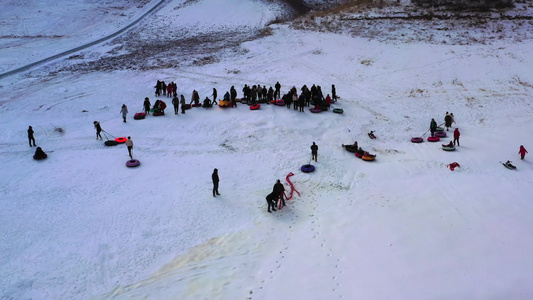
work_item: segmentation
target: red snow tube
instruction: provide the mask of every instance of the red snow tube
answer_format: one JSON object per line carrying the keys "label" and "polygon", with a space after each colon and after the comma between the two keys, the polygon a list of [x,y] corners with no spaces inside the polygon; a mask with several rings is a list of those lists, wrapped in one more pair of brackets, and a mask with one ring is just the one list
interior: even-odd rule
{"label": "red snow tube", "polygon": [[126,162],[126,166],[129,167],[136,167],[140,165],[140,161],[135,159],[131,159]]}
{"label": "red snow tube", "polygon": [[434,136],[437,137],[442,138],[447,136],[446,132],[444,131],[438,131],[434,133]]}
{"label": "red snow tube", "polygon": [[262,106],[259,104],[253,104],[249,106],[250,110],[257,110]]}
{"label": "red snow tube", "polygon": [[137,120],[144,119],[146,115],[146,113],[137,113],[134,115],[134,119]]}
{"label": "red snow tube", "polygon": [[318,108],[316,108],[308,109],[313,113],[318,113],[322,112],[322,110],[319,106]]}
{"label": "red snow tube", "polygon": [[456,167],[460,167],[460,166],[457,162],[454,162],[452,163],[448,165],[446,165],[450,168],[451,172],[452,170],[453,172]]}
{"label": "red snow tube", "polygon": [[285,104],[284,100],[280,99],[282,100],[276,100],[270,102],[273,104],[279,106],[284,106]]}
{"label": "red snow tube", "polygon": [[115,138],[115,141],[118,143],[124,143],[128,140],[127,139],[126,137],[119,137]]}
{"label": "red snow tube", "polygon": [[440,140],[440,138],[435,136],[436,137],[429,137],[426,139],[430,142],[436,142]]}
{"label": "red snow tube", "polygon": [[422,137],[413,137],[411,140],[411,142],[416,143],[420,143],[424,141]]}
{"label": "red snow tube", "polygon": [[160,111],[156,112],[152,112],[154,113],[151,115],[156,116],[160,116],[165,115],[164,111]]}
{"label": "red snow tube", "polygon": [[160,100],[158,108],[161,110],[163,110],[167,107],[166,103]]}
{"label": "red snow tube", "polygon": [[184,107],[185,110],[191,109],[191,104],[185,104]]}

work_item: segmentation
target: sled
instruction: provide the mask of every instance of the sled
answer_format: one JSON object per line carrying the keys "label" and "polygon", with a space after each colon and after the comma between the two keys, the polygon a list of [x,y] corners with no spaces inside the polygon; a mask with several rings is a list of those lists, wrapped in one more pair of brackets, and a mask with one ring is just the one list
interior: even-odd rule
{"label": "sled", "polygon": [[506,163],[502,163],[504,167],[505,167],[511,170],[515,170],[516,168],[516,166],[512,165],[511,161],[507,161]]}
{"label": "sled", "polygon": [[372,131],[368,133],[368,136],[372,139],[376,139],[376,137],[373,132],[374,131]]}

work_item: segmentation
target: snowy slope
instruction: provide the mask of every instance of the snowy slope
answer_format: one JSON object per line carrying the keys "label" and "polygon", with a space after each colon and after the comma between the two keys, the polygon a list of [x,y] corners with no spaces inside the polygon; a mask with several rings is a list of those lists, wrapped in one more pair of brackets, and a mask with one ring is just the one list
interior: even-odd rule
{"label": "snowy slope", "polygon": [[[238,55],[223,55],[212,63],[167,69],[45,73],[72,63],[63,59],[23,74],[6,77],[0,83],[0,164],[2,168],[0,205],[0,299],[428,299],[528,299],[532,297],[533,239],[530,199],[533,167],[528,156],[522,162],[517,155],[519,145],[529,148],[532,86],[530,42],[481,45],[390,44],[338,34],[297,31],[285,25],[272,25],[272,34],[238,44]],[[157,79],[178,82],[178,93],[189,99],[194,88],[203,100],[216,87],[220,96],[234,84],[241,97],[243,84],[272,86],[278,80],[284,93],[292,86],[319,84],[327,94],[334,83],[345,114],[300,112],[267,104],[254,112],[241,103],[235,109],[194,108],[176,116],[169,107],[166,116],[132,120],[133,113],[141,110],[143,98],[171,100],[152,96]],[[220,1],[173,1],[144,23],[140,35],[158,27],[162,12],[182,17],[168,24],[203,31],[209,26],[196,23],[193,12],[219,12]],[[441,124],[446,110],[454,113],[461,135],[461,146],[454,152],[441,151],[439,143],[412,144],[409,138],[425,134],[433,117]],[[280,211],[268,214],[264,198],[278,178],[284,181],[289,172],[296,174],[291,179],[299,193]],[[279,6],[256,1],[223,0],[233,13],[250,16],[261,27],[279,12]],[[107,147],[94,138],[93,120],[100,121],[104,130],[114,136],[131,136],[135,144],[133,156],[142,162],[139,168],[126,168],[127,154],[126,146]],[[340,146],[355,141],[378,157],[373,163],[359,160]],[[32,124],[37,142],[50,157],[38,163],[31,158],[35,149],[26,145],[26,128]],[[315,173],[301,173],[299,167],[310,162],[310,146],[314,140],[320,148]],[[219,168],[221,197],[212,198],[210,176],[214,168]],[[215,33],[225,26],[245,30],[236,17],[233,22],[217,19]],[[81,52],[86,58],[107,51],[109,44]],[[512,159],[519,169],[510,172],[498,162]],[[128,122],[123,124],[119,111],[124,102],[129,108]],[[462,166],[452,172],[445,165],[455,161]],[[366,134],[373,129],[379,138],[371,141]],[[40,26],[28,26],[28,32],[37,34]],[[16,59],[17,51],[3,50],[5,54]],[[69,13],[56,9],[68,21]]]}

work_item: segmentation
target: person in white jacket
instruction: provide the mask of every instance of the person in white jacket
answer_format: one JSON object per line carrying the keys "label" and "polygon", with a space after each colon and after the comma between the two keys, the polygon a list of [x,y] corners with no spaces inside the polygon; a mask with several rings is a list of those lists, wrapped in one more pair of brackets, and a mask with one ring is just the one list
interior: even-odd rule
{"label": "person in white jacket", "polygon": [[129,154],[130,158],[133,159],[132,156],[133,141],[132,141],[130,136],[128,136],[128,138],[126,142],[125,143],[125,144],[127,147]]}

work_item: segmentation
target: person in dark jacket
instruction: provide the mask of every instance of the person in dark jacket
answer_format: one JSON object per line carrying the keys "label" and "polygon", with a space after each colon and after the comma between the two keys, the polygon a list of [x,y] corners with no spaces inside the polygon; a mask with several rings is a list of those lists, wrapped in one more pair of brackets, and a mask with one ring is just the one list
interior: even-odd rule
{"label": "person in dark jacket", "polygon": [[279,82],[280,81],[276,82],[275,87],[275,91],[274,96],[276,99],[280,99],[281,95],[281,86]]}
{"label": "person in dark jacket", "polygon": [[305,95],[305,93],[301,93],[298,100],[299,106],[299,112],[304,112],[304,108],[306,100]]}
{"label": "person in dark jacket", "polygon": [[33,157],[36,160],[40,160],[45,159],[47,158],[47,154],[40,148],[42,147],[38,147],[37,146],[36,151]]}
{"label": "person in dark jacket", "polygon": [[317,155],[318,147],[315,143],[314,141],[311,147],[310,146],[312,153],[312,159],[314,159],[316,163],[317,161]]}
{"label": "person in dark jacket", "polygon": [[336,92],[336,88],[334,84],[332,84],[332,100],[334,103],[337,98]]}
{"label": "person in dark jacket", "polygon": [[218,105],[216,98],[217,100],[217,92],[216,88],[213,88],[213,95],[212,93],[213,99],[212,104],[214,105]]}
{"label": "person in dark jacket", "polygon": [[34,136],[34,132],[31,125],[30,127],[29,125],[28,131],[27,129],[29,143],[30,147],[32,147],[32,143],[33,141],[33,146],[36,146],[36,144]]}
{"label": "person in dark jacket", "polygon": [[280,181],[279,178],[273,187],[273,189],[272,194],[273,192],[276,196],[275,203],[276,207],[280,198],[282,201],[282,206],[283,206],[287,205],[285,204],[284,193],[285,189],[283,185]]}
{"label": "person in dark jacket", "polygon": [[216,197],[216,195],[221,195],[218,191],[219,181],[218,170],[215,168],[212,174],[213,190],[213,197]]}
{"label": "person in dark jacket", "polygon": [[150,101],[148,97],[146,97],[143,103],[144,110],[146,114],[149,114],[151,106],[151,105]]}
{"label": "person in dark jacket", "polygon": [[185,98],[183,94],[181,94],[180,97],[180,101],[182,114],[185,114],[185,108],[186,102]]}
{"label": "person in dark jacket", "polygon": [[179,110],[179,103],[180,101],[178,97],[176,96],[174,96],[172,100],[172,103],[174,107],[174,111],[176,115],[178,114]]}
{"label": "person in dark jacket", "polygon": [[434,137],[434,133],[436,132],[437,124],[433,117],[430,123],[430,129],[431,137]]}
{"label": "person in dark jacket", "polygon": [[267,206],[267,210],[270,214],[271,212],[271,207],[273,211],[276,211],[275,206],[275,202],[277,198],[277,195],[273,192],[266,196]]}
{"label": "person in dark jacket", "polygon": [[461,146],[459,144],[460,133],[458,129],[459,128],[455,128],[454,133],[454,138],[453,143],[454,145],[457,144],[457,146]]}
{"label": "person in dark jacket", "polygon": [[233,107],[237,107],[236,99],[237,95],[237,91],[235,89],[233,85],[230,89],[230,95],[232,106]]}
{"label": "person in dark jacket", "polygon": [[96,130],[96,137],[97,141],[98,139],[102,140],[101,133],[102,129],[100,123],[98,121],[94,121],[93,123]]}
{"label": "person in dark jacket", "polygon": [[446,114],[444,118],[445,125],[446,129],[447,132],[452,125],[453,118],[452,117],[447,111]]}

